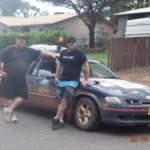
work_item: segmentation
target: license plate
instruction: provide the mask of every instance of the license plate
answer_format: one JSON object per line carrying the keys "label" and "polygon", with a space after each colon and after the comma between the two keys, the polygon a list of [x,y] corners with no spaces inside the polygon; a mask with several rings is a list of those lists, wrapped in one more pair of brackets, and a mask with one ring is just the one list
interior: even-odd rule
{"label": "license plate", "polygon": [[150,108],[148,108],[148,115],[150,115]]}

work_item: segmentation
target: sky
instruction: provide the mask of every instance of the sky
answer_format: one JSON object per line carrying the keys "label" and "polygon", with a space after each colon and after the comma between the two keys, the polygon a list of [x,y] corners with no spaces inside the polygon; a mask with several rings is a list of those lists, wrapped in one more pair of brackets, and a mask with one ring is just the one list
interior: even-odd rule
{"label": "sky", "polygon": [[48,11],[50,15],[53,15],[55,11],[56,12],[64,12],[66,13],[71,12],[75,12],[73,10],[65,8],[66,7],[60,7],[56,6],[58,7],[49,4],[40,2],[33,0],[23,0],[29,2],[31,6],[32,5],[33,5],[41,9],[41,11]]}

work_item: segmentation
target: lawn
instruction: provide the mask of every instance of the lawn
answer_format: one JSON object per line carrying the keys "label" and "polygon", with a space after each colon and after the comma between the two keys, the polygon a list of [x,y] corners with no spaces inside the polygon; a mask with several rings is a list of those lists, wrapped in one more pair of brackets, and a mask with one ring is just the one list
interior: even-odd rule
{"label": "lawn", "polygon": [[88,53],[86,54],[88,58],[95,59],[99,61],[101,61],[105,63],[106,65],[108,62],[108,54],[106,53]]}

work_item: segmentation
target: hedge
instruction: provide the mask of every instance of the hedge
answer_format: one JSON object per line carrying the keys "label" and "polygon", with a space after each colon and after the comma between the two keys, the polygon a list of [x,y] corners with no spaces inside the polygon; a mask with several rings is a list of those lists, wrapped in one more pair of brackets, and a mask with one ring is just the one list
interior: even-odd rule
{"label": "hedge", "polygon": [[[67,34],[61,30],[54,30],[52,31],[35,31],[24,33],[24,34],[26,37],[26,45],[29,46],[35,44],[48,44],[52,45],[53,44],[57,44],[59,36],[61,35],[65,37],[66,39],[67,35]],[[16,44],[15,43],[16,37],[21,33],[15,32],[8,32],[6,33],[0,33],[0,50],[1,50],[6,47],[10,45]]]}

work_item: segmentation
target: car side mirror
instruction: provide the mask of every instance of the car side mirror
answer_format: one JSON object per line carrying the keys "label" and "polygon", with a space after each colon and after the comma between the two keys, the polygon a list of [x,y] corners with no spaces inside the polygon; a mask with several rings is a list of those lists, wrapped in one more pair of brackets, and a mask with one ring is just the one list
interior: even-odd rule
{"label": "car side mirror", "polygon": [[50,73],[52,72],[48,70],[42,70],[42,69],[38,71],[38,75],[39,77],[43,77],[49,79],[54,79],[55,78],[55,74],[54,73]]}

